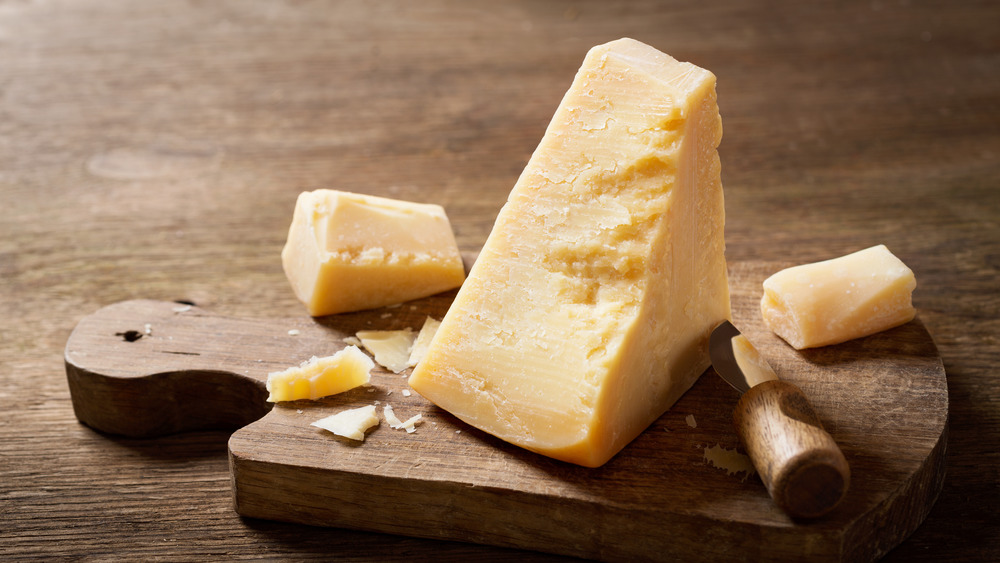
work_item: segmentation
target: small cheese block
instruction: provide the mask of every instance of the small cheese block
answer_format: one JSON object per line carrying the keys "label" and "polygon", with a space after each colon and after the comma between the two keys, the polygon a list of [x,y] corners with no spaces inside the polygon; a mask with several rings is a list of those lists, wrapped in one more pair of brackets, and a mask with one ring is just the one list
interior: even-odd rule
{"label": "small cheese block", "polygon": [[318,190],[299,194],[287,240],[281,255],[284,270],[298,299],[304,303],[312,317],[375,308],[428,296],[460,286],[464,278],[464,266],[449,222],[442,207],[332,190]]}
{"label": "small cheese block", "polygon": [[363,407],[342,411],[311,423],[311,425],[327,430],[337,435],[354,440],[363,441],[367,430],[379,424],[379,420],[376,414],[374,404]]}
{"label": "small cheese block", "polygon": [[717,152],[722,133],[712,73],[676,60],[638,41],[623,39],[592,48],[496,220],[495,226],[422,361],[415,367],[409,381],[414,390],[466,422],[511,443],[548,456],[586,466],[601,466],[669,408],[709,366],[708,342],[711,329],[731,315],[723,240],[724,216],[720,161]]}
{"label": "small cheese block", "polygon": [[313,400],[343,392],[368,383],[370,379],[370,371],[374,366],[374,362],[356,346],[348,346],[331,356],[323,357],[314,357],[298,366],[291,367],[283,371],[269,374],[266,383],[266,389],[270,392],[267,401],[272,402],[308,399]]}
{"label": "small cheese block", "polygon": [[908,322],[915,317],[916,312],[912,304],[912,293],[916,285],[914,273],[882,244],[831,260],[788,268],[776,273],[763,282],[764,294],[761,301],[761,311],[765,322],[770,329],[796,349],[802,349],[835,344],[876,333]]}

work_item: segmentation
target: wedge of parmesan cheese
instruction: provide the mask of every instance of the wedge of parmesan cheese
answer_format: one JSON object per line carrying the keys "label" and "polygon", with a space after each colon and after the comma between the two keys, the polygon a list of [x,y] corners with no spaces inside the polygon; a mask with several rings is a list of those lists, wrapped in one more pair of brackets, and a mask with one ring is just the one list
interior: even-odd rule
{"label": "wedge of parmesan cheese", "polygon": [[375,413],[375,405],[369,405],[362,407],[342,411],[311,423],[311,425],[324,429],[340,436],[359,441],[364,441],[366,431],[379,424],[379,419]]}
{"label": "wedge of parmesan cheese", "polygon": [[370,371],[375,366],[371,359],[355,346],[348,346],[331,356],[323,357],[313,357],[298,366],[291,367],[283,371],[270,373],[265,384],[269,394],[267,401],[271,402],[290,401],[305,399],[313,400],[343,392],[368,383],[370,379]]}
{"label": "wedge of parmesan cheese", "polygon": [[731,315],[725,258],[723,195],[718,151],[722,130],[712,72],[678,61],[638,41],[623,39],[592,48],[495,222],[494,228],[423,358],[408,381],[414,390],[464,421],[502,439],[541,454],[585,466],[601,466],[637,436],[677,400],[709,366],[708,341],[712,329]]}

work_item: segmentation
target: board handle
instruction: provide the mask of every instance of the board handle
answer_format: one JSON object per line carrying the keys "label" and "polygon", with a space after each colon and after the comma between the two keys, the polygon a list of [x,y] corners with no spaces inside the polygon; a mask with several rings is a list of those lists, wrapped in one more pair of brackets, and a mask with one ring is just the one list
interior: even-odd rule
{"label": "board handle", "polygon": [[845,497],[850,481],[850,469],[842,452],[830,434],[826,432],[804,393],[794,384],[780,380],[770,380],[751,387],[741,398],[734,412],[734,423],[747,452],[775,503],[793,518],[814,518],[830,512]]}
{"label": "board handle", "polygon": [[254,337],[267,328],[266,321],[249,321],[218,316],[189,304],[150,300],[131,300],[106,306],[82,319],[70,335],[65,350],[64,361],[74,413],[80,421],[101,432],[129,437],[148,438],[186,431],[210,429],[236,429],[260,418],[270,410],[264,383],[267,365],[254,361],[283,342],[275,338]]}

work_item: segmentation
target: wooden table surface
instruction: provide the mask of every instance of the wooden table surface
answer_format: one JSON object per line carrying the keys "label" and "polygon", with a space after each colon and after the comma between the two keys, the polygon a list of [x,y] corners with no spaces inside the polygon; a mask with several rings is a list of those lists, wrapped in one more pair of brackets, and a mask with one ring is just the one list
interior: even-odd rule
{"label": "wooden table surface", "polygon": [[898,561],[1000,560],[1000,345],[1000,2],[922,2],[917,0],[714,2],[157,2],[26,0],[0,3],[0,400],[0,558],[203,559],[510,560],[557,561],[555,556],[239,518],[233,508],[224,432],[197,432],[149,441],[104,436],[75,421],[62,358],[67,338],[80,318],[114,302],[136,298],[191,301],[220,314],[249,316],[302,316],[278,261],[297,193],[306,189],[335,188],[444,205],[463,250],[477,250],[589,47],[626,35],[715,72],[725,132],[722,147],[729,260],[815,261],[883,242],[916,272],[915,306],[944,358],[950,397],[950,431],[945,488],[925,523],[886,559]]}

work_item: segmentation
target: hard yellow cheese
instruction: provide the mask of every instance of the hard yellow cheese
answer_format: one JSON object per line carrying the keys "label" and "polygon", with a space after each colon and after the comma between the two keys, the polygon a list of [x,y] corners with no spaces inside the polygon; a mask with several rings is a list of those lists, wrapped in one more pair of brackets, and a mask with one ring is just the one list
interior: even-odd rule
{"label": "hard yellow cheese", "polygon": [[306,306],[312,317],[374,308],[428,296],[460,286],[464,278],[464,266],[448,219],[440,206],[330,190],[318,190],[299,194],[282,257],[283,267],[296,295]]}
{"label": "hard yellow cheese", "polygon": [[769,328],[795,348],[800,349],[830,345],[865,336],[903,324],[913,319],[916,313],[912,303],[912,292],[917,284],[913,272],[882,244],[831,260],[788,268],[774,274],[763,282],[764,294],[761,301],[762,316]]}
{"label": "hard yellow cheese", "polygon": [[294,366],[282,371],[269,374],[265,385],[269,393],[267,401],[274,402],[308,399],[313,400],[343,392],[368,383],[370,379],[370,372],[375,363],[355,346],[348,346],[331,356],[311,358],[298,366]]}
{"label": "hard yellow cheese", "polygon": [[671,406],[709,365],[707,343],[711,329],[730,315],[723,237],[724,215],[718,146],[722,133],[713,74],[688,63],[682,63],[638,41],[623,39],[592,48],[505,205],[481,253],[409,383],[419,393],[466,422],[507,441],[551,457],[586,466],[600,466]]}

